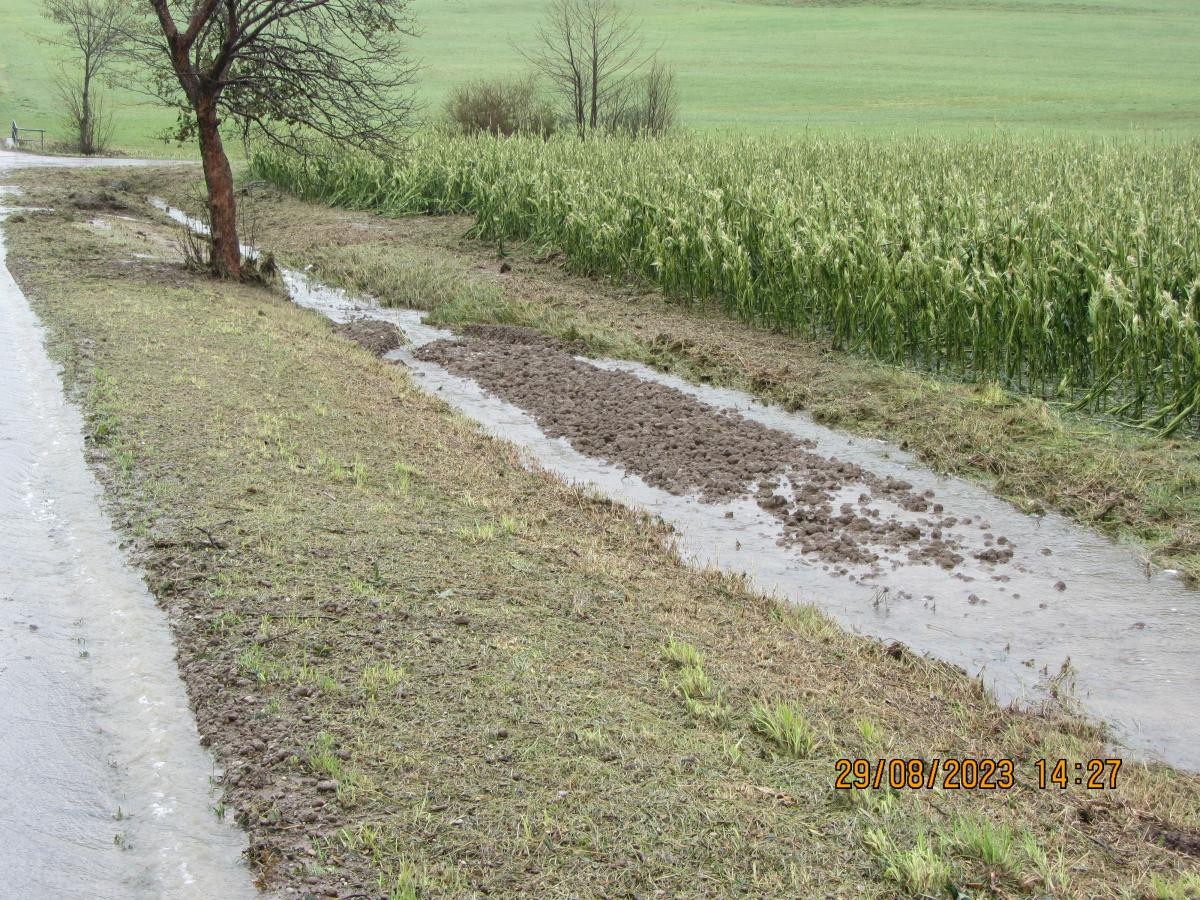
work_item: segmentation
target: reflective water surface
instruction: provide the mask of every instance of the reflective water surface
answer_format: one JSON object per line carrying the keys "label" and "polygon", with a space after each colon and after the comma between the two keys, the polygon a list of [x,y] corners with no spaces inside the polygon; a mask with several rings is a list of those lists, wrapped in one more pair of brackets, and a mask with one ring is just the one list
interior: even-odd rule
{"label": "reflective water surface", "polygon": [[[6,772],[0,796],[0,896],[34,900],[158,898],[248,898],[256,895],[241,857],[246,843],[244,833],[214,815],[213,760],[202,748],[178,672],[169,627],[138,573],[127,564],[99,502],[99,488],[86,464],[79,409],[64,398],[57,371],[44,350],[44,333],[6,266],[2,220],[10,210],[0,209],[0,771]],[[112,166],[114,160],[77,161],[0,152],[0,180],[18,165]],[[20,199],[6,190],[0,204],[16,205]],[[145,165],[141,161],[119,160],[117,165]]]}

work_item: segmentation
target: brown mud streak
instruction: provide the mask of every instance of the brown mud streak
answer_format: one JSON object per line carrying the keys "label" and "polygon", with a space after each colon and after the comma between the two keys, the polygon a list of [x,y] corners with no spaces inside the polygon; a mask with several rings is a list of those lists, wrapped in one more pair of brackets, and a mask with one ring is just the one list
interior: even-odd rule
{"label": "brown mud streak", "polygon": [[402,346],[407,342],[401,330],[394,323],[365,319],[358,319],[334,327],[334,331],[359,345],[377,357],[381,357],[385,354]]}
{"label": "brown mud streak", "polygon": [[[654,486],[678,495],[697,494],[706,501],[725,501],[753,496],[761,507],[785,523],[782,543],[835,565],[867,566],[877,574],[882,563],[899,552],[911,562],[936,564],[951,570],[963,561],[962,546],[947,531],[966,522],[945,514],[930,492],[918,495],[907,482],[879,476],[857,465],[814,453],[815,444],[766,427],[729,411],[718,410],[678,391],[623,372],[601,370],[574,357],[567,346],[532,329],[492,325],[467,327],[463,340],[438,341],[421,348],[416,356],[476,381],[486,389],[529,412],[549,436],[565,438],[577,451],[622,467]],[[877,506],[883,500],[916,514],[929,514],[915,524],[887,516]],[[1012,556],[1012,544],[1001,537],[1000,546],[976,555],[987,562],[1007,562]],[[856,503],[837,503],[837,495],[849,487],[858,492]]]}

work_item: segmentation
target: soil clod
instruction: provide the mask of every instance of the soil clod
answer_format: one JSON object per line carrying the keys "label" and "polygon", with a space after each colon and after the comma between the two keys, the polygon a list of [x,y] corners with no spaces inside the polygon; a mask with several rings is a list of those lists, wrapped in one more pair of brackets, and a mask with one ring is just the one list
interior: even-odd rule
{"label": "soil clod", "polygon": [[381,356],[404,345],[407,341],[402,331],[394,323],[369,319],[359,319],[334,327],[336,332],[358,344],[376,356]]}

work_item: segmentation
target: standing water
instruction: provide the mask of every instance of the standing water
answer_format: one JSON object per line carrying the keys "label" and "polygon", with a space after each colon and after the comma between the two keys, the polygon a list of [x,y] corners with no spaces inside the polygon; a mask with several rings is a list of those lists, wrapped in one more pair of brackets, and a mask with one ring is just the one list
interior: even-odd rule
{"label": "standing water", "polygon": [[[63,397],[56,369],[45,352],[43,331],[6,266],[3,234],[0,230],[0,769],[6,773],[0,797],[0,896],[23,898],[130,900],[134,898],[248,898],[256,895],[241,857],[246,837],[214,814],[213,760],[203,751],[178,672],[168,626],[139,574],[129,566],[99,505],[99,488],[85,463],[81,413]],[[0,152],[0,176],[19,166],[111,165],[113,161],[52,159]]]}
{"label": "standing water", "polygon": [[[293,300],[340,323],[367,317],[400,326],[412,344],[385,357],[412,369],[416,383],[479,422],[488,431],[522,447],[536,463],[570,481],[591,487],[624,504],[658,515],[677,529],[679,553],[688,561],[748,575],[760,589],[790,601],[815,604],[856,632],[907,644],[981,675],[1000,702],[1038,703],[1052,696],[1073,696],[1086,712],[1105,721],[1120,742],[1141,756],[1200,771],[1200,719],[1193,714],[1200,676],[1194,660],[1200,644],[1200,597],[1171,572],[1152,573],[1130,550],[1056,515],[1028,516],[974,484],[936,475],[903,452],[882,442],[856,439],[816,424],[809,417],[768,407],[739,392],[694,385],[633,363],[587,360],[598,378],[616,370],[802,441],[810,442],[817,457],[858,467],[878,479],[900,479],[954,523],[944,534],[962,551],[956,565],[945,567],[896,555],[869,566],[830,563],[787,544],[785,522],[751,497],[711,502],[654,487],[626,469],[578,452],[564,437],[550,438],[530,413],[422,355],[418,349],[454,336],[424,324],[420,312],[385,308],[312,283],[296,272],[283,273]],[[882,520],[929,529],[927,517],[874,498],[861,507]],[[864,488],[851,479],[833,502],[851,506]],[[168,211],[178,220],[197,226],[176,210]],[[793,488],[787,483],[773,489],[789,495]]]}

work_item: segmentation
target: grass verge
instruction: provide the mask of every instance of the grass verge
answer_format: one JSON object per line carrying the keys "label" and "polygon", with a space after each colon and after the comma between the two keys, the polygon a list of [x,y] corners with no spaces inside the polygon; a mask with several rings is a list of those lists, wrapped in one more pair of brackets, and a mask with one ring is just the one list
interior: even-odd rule
{"label": "grass verge", "polygon": [[[415,388],[403,370],[379,361],[276,293],[198,279],[175,262],[171,230],[141,204],[135,186],[101,173],[51,176],[24,174],[30,202],[54,211],[24,214],[5,226],[12,268],[47,325],[67,383],[85,405],[91,447],[118,525],[129,538],[175,628],[182,670],[203,736],[225,768],[225,806],[248,830],[260,884],[334,896],[614,895],[887,897],[896,895],[1183,896],[1197,869],[1191,850],[1200,827],[1200,778],[1127,762],[1117,791],[1037,790],[1032,759],[1105,755],[1102,739],[1089,726],[1050,710],[1024,714],[994,707],[976,681],[947,666],[845,634],[814,610],[780,607],[728,576],[683,568],[657,524],[522,467],[514,452]],[[856,757],[1013,757],[1019,780],[1011,791],[837,791],[835,760]],[[122,207],[118,215],[75,203],[102,188]]]}

